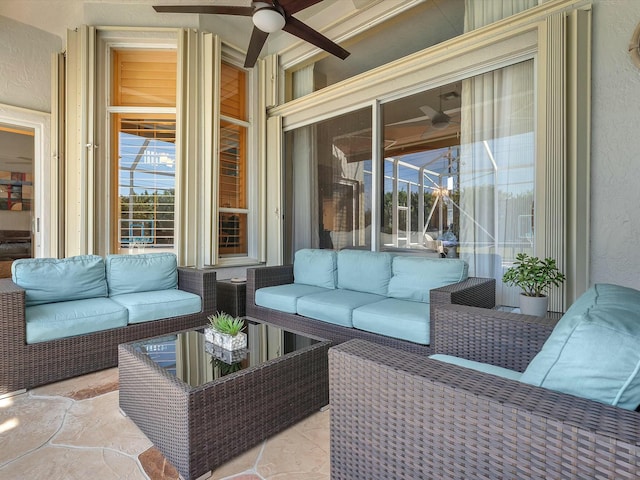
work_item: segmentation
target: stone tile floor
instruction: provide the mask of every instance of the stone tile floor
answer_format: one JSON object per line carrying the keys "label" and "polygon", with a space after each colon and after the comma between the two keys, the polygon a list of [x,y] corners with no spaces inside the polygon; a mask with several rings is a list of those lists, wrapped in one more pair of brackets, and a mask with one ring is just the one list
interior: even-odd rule
{"label": "stone tile floor", "polygon": [[[15,479],[29,479],[164,480],[180,478],[175,470],[130,419],[121,414],[118,407],[118,374],[115,368],[34,389],[22,394],[0,400],[0,478]],[[329,410],[313,415],[239,456],[212,472],[212,479],[257,480],[316,480],[329,479]]]}

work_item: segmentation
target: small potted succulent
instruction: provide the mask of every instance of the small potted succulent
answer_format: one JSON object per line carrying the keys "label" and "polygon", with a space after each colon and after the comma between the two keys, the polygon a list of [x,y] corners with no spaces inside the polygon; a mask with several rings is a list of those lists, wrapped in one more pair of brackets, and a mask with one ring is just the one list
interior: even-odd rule
{"label": "small potted succulent", "polygon": [[236,350],[246,348],[247,344],[247,334],[241,331],[244,327],[244,322],[241,318],[235,317],[223,312],[218,312],[214,315],[210,315],[208,318],[210,325],[205,330],[205,340],[221,347],[226,350]]}
{"label": "small potted succulent", "polygon": [[212,357],[212,364],[214,367],[219,369],[220,376],[224,376],[242,370],[242,366],[241,362],[228,363],[224,360]]}
{"label": "small potted succulent", "polygon": [[516,261],[504,274],[502,279],[505,284],[519,287],[522,291],[520,298],[520,311],[524,314],[539,316],[545,316],[548,309],[548,298],[546,294],[547,289],[553,285],[557,287],[564,283],[565,277],[558,268],[554,259],[548,257],[544,259],[527,255],[526,253],[520,253],[516,255]]}

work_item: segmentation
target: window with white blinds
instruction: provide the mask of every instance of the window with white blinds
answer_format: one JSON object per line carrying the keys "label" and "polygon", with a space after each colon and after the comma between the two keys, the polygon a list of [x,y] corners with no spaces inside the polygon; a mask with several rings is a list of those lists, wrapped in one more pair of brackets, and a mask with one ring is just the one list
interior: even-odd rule
{"label": "window with white blinds", "polygon": [[249,211],[247,201],[247,137],[248,131],[247,86],[246,71],[224,62],[221,64],[220,107],[220,148],[218,190],[219,205],[218,232],[218,252],[221,257],[238,256],[248,256],[248,217]]}
{"label": "window with white blinds", "polygon": [[114,216],[112,251],[138,253],[147,249],[172,251],[175,245],[176,139],[176,113],[166,113],[167,107],[176,109],[176,50],[112,49],[111,116],[112,187],[113,197],[116,201],[112,209]]}

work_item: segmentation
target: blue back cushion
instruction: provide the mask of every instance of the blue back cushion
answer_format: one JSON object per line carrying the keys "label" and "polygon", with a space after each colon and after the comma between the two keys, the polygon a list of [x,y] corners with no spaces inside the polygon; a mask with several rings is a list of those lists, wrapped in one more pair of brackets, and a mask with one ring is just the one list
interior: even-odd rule
{"label": "blue back cushion", "polygon": [[59,259],[48,258],[22,259],[14,261],[11,268],[13,282],[25,289],[25,303],[26,307],[42,304],[107,296],[107,285],[105,277],[105,265],[102,257],[93,255],[85,255]]}
{"label": "blue back cushion", "polygon": [[541,350],[531,362],[521,377],[523,382],[632,410],[640,405],[640,291],[615,285],[598,284],[583,294],[562,317]]}
{"label": "blue back cushion", "polygon": [[393,275],[389,283],[388,296],[396,298],[428,303],[430,300],[429,295],[430,290],[465,280],[468,276],[468,266],[465,261],[458,259],[443,259],[402,256],[396,256],[393,260],[392,271]]}
{"label": "blue back cushion", "polygon": [[336,289],[336,252],[328,249],[302,249],[295,252],[294,265],[294,283],[326,288]]}
{"label": "blue back cushion", "polygon": [[386,296],[390,278],[391,278],[391,266],[393,257],[390,253],[380,252],[374,252],[362,250],[342,250],[337,254],[338,274],[338,288],[346,289]]}
{"label": "blue back cushion", "polygon": [[429,358],[443,362],[463,367],[509,379],[519,381],[522,375],[520,372],[515,371],[485,363],[475,361],[449,355],[443,354],[434,354],[429,356]]}
{"label": "blue back cushion", "polygon": [[152,254],[126,255],[107,255],[106,260],[106,274],[109,292],[109,296],[140,292],[173,289],[177,288],[178,277],[177,272],[177,260],[174,253],[154,253]]}

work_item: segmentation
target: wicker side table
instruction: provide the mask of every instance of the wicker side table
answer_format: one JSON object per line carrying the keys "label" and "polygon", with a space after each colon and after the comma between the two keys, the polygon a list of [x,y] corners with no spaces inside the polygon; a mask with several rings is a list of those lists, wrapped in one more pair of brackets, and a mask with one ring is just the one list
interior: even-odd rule
{"label": "wicker side table", "polygon": [[241,317],[246,315],[246,282],[233,282],[229,280],[218,280],[216,285],[217,289],[217,306],[218,310],[229,314],[235,317]]}

